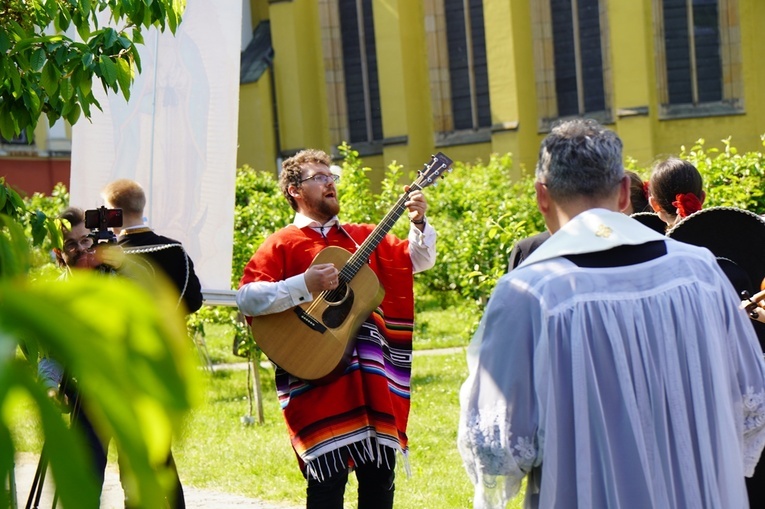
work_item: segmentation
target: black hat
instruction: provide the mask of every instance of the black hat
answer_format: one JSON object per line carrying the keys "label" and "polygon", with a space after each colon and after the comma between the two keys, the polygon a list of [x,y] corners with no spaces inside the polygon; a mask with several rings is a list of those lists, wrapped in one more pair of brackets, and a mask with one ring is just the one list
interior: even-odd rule
{"label": "black hat", "polygon": [[635,219],[644,225],[650,228],[659,233],[664,234],[668,225],[655,213],[651,212],[639,212],[637,213],[631,214],[631,218]]}
{"label": "black hat", "polygon": [[667,232],[667,236],[676,240],[708,248],[718,258],[718,262],[734,264],[745,271],[750,283],[750,291],[758,291],[761,283],[765,277],[765,219],[746,210],[729,207],[710,207],[689,215],[677,223]]}

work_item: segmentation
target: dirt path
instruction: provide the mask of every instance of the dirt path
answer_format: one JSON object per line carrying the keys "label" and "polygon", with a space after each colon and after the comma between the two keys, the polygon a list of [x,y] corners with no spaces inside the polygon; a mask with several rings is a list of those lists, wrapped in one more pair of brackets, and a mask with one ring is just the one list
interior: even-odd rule
{"label": "dirt path", "polygon": [[[190,509],[200,509],[204,508],[213,509],[231,508],[244,509],[299,509],[303,506],[273,504],[246,497],[187,486],[184,487],[186,507]],[[33,482],[38,460],[38,455],[31,453],[19,453],[16,457],[15,480],[19,507],[24,508]],[[124,509],[124,496],[119,480],[117,465],[108,464],[101,501],[101,509]],[[47,476],[39,508],[51,508],[53,492],[53,487],[49,477]]]}

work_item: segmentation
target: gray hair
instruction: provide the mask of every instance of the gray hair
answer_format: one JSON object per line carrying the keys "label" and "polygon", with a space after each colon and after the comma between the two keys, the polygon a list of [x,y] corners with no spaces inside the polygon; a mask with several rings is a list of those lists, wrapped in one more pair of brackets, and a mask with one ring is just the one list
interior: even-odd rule
{"label": "gray hair", "polygon": [[601,198],[609,196],[616,188],[625,175],[622,160],[622,141],[614,132],[601,126],[597,121],[590,119],[572,119],[556,125],[542,143],[536,168],[536,176],[539,181],[545,184],[552,198],[558,201],[564,201],[578,197]]}

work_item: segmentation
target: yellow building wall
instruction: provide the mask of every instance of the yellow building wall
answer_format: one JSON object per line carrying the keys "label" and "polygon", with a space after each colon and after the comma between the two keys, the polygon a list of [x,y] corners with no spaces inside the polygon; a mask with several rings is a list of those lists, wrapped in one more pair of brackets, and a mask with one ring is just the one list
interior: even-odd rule
{"label": "yellow building wall", "polygon": [[320,26],[316,0],[295,0],[290,2],[278,2],[270,4],[270,13],[272,41],[275,54],[274,66],[281,145],[282,151],[291,152],[306,148],[317,148],[330,152],[330,147],[326,93],[323,64]]}
{"label": "yellow building wall", "polygon": [[637,160],[640,165],[648,166],[653,159],[655,151],[653,130],[658,112],[658,96],[653,55],[653,25],[651,0],[637,2],[609,2],[607,7],[610,54],[607,59],[611,69],[610,76],[610,84],[606,81],[606,88],[612,91],[612,109],[615,125],[610,126],[618,132],[624,144],[624,154]]}
{"label": "yellow building wall", "polygon": [[484,17],[493,131],[490,149],[492,153],[504,154],[509,152],[513,154],[513,178],[518,177],[524,169],[533,169],[540,140],[538,129],[534,69],[532,31],[530,8],[528,0],[512,0],[500,2],[484,2]]}
{"label": "yellow building wall", "polygon": [[257,82],[240,85],[239,118],[237,160],[237,167],[248,165],[257,170],[277,172],[277,154],[270,77],[271,70],[267,70]]}
{"label": "yellow building wall", "polygon": [[[484,15],[493,128],[490,142],[434,146],[435,139],[422,0],[373,0],[384,137],[383,154],[364,157],[364,163],[373,168],[372,180],[383,174],[385,167],[394,160],[406,168],[418,168],[439,150],[458,161],[471,162],[488,159],[491,153],[513,153],[514,177],[535,167],[539,145],[546,133],[540,127],[533,44],[536,27],[531,24],[531,0],[484,0]],[[765,37],[760,21],[765,19],[765,2],[757,0],[738,0],[742,45],[744,114],[680,119],[660,119],[655,62],[653,0],[606,1],[609,49],[605,58],[610,70],[605,87],[611,92],[612,123],[607,124],[624,139],[624,153],[646,167],[659,156],[678,153],[682,145],[689,147],[699,138],[705,138],[708,145],[721,146],[719,140],[730,136],[738,150],[762,150],[760,135],[765,133],[765,68],[759,61]],[[268,3],[264,0],[253,0],[253,21],[269,16],[275,53],[275,74],[281,149],[285,155],[308,146],[331,151],[320,25],[315,0],[297,0]],[[267,167],[275,157],[272,138],[273,120],[265,104],[265,89],[259,85],[253,90],[242,86],[240,125],[240,162]]]}
{"label": "yellow building wall", "polygon": [[386,140],[394,140],[406,137],[406,142],[384,143],[383,160],[395,161],[406,169],[417,169],[430,160],[434,145],[432,117],[427,66],[426,44],[423,20],[424,14],[422,3],[409,0],[373,0],[373,7],[383,126],[383,135]]}

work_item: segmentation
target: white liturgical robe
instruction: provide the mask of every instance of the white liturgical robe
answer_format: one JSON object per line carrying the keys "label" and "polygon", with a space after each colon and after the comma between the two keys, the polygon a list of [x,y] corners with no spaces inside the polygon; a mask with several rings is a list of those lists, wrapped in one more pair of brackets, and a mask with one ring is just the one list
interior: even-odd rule
{"label": "white liturgical robe", "polygon": [[[469,376],[462,388],[458,447],[475,489],[474,508],[502,508],[519,491],[522,479],[528,475],[525,506],[548,508],[748,508],[744,476],[751,476],[765,443],[765,362],[748,316],[738,308],[740,300],[708,250],[670,240],[622,214],[597,209],[584,212],[565,225],[520,266],[499,280],[468,351]],[[586,268],[562,256],[604,251],[620,245],[639,245],[654,241],[666,254],[628,265]]]}

